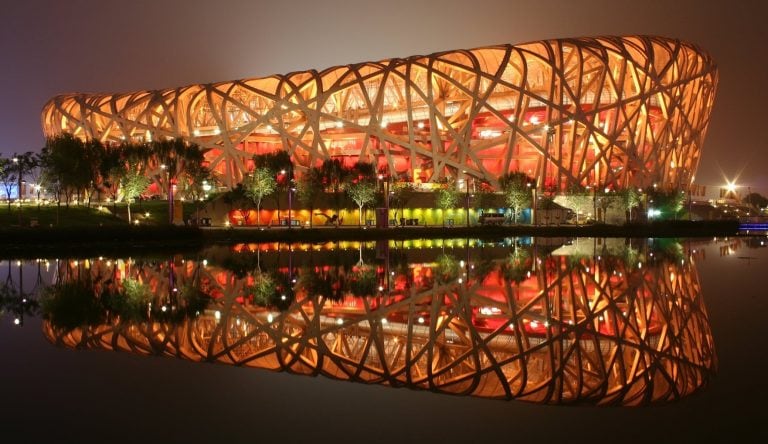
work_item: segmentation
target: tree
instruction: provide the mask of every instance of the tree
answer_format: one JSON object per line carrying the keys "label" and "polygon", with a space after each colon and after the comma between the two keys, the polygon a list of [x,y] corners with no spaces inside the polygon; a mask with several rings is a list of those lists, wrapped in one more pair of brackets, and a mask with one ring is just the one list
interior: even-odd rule
{"label": "tree", "polygon": [[104,322],[106,315],[104,307],[94,291],[94,287],[90,278],[81,278],[70,282],[63,282],[44,288],[41,297],[41,306],[44,318],[48,320],[54,328],[68,332],[80,327],[98,325]]}
{"label": "tree", "polygon": [[247,198],[243,186],[243,182],[239,183],[233,188],[223,193],[221,197],[222,202],[228,205],[229,210],[231,211],[235,203],[241,204],[241,202]]}
{"label": "tree", "polygon": [[310,228],[312,225],[312,215],[314,211],[314,203],[322,191],[322,178],[320,170],[316,168],[310,168],[305,174],[300,177],[297,183],[297,196],[302,205],[307,206],[310,211]]}
{"label": "tree", "polygon": [[410,182],[406,181],[399,181],[392,184],[390,191],[390,205],[395,207],[394,219],[397,220],[398,209],[402,212],[407,204],[414,195],[415,191],[414,185]]}
{"label": "tree", "polygon": [[758,193],[749,193],[743,200],[744,202],[757,208],[764,208],[768,207],[768,198]]}
{"label": "tree", "polygon": [[590,190],[578,183],[574,184],[572,182],[568,187],[563,195],[558,196],[557,200],[564,206],[572,210],[576,216],[576,223],[579,224],[579,215],[584,214],[585,216],[593,211],[594,207],[594,202],[590,194]]}
{"label": "tree", "polygon": [[356,176],[359,180],[363,180],[374,181],[376,176],[376,169],[374,164],[367,162],[356,162],[348,172],[347,177],[351,176],[354,177]]}
{"label": "tree", "polygon": [[165,170],[170,180],[172,181],[185,175],[188,168],[194,165],[201,165],[204,161],[204,151],[196,144],[187,142],[180,138],[157,140],[149,145],[150,154],[154,162],[158,165],[165,165]]}
{"label": "tree", "polygon": [[322,164],[320,168],[321,174],[325,186],[330,188],[333,193],[337,215],[339,212],[340,203],[339,200],[339,194],[343,187],[345,179],[349,174],[349,169],[345,168],[341,161],[337,159],[326,159]]}
{"label": "tree", "polygon": [[41,155],[41,165],[50,184],[55,184],[57,199],[60,206],[61,193],[64,193],[66,206],[68,209],[72,194],[87,187],[93,180],[93,170],[87,162],[86,148],[83,141],[68,133],[64,133],[47,139]]}
{"label": "tree", "polygon": [[[99,192],[103,179],[101,175],[101,168],[102,158],[106,156],[108,149],[103,143],[96,139],[91,139],[83,142],[83,164],[82,168],[87,169],[84,173],[86,181],[82,186],[86,193],[87,206],[90,207],[91,198],[94,192]],[[79,195],[77,200],[81,200]]]}
{"label": "tree", "polygon": [[204,200],[207,196],[209,191],[214,185],[216,181],[209,168],[200,164],[191,164],[186,167],[185,175],[187,179],[183,185],[183,190],[195,203],[195,211],[196,209],[195,219],[199,222],[199,202]]}
{"label": "tree", "polygon": [[515,243],[515,244],[508,256],[501,266],[501,270],[504,277],[508,282],[520,283],[528,277],[528,273],[531,269],[533,264],[530,253],[525,249]]}
{"label": "tree", "polygon": [[349,171],[346,175],[344,187],[350,197],[359,206],[359,225],[362,225],[362,218],[363,208],[367,205],[375,201],[377,191],[375,181],[375,167],[373,164],[364,162],[357,162]]}
{"label": "tree", "polygon": [[358,263],[353,269],[347,282],[348,289],[354,296],[359,297],[370,296],[375,294],[377,288],[378,278],[375,266],[362,263]]}
{"label": "tree", "polygon": [[486,181],[481,181],[476,192],[476,196],[475,203],[476,207],[482,210],[484,209],[493,207],[495,203],[495,194],[492,186]]}
{"label": "tree", "polygon": [[254,304],[261,306],[268,306],[274,300],[277,293],[277,284],[272,274],[263,272],[261,270],[257,270],[253,275],[253,285],[246,288],[246,292],[252,294]]}
{"label": "tree", "polygon": [[526,207],[530,207],[532,203],[531,194],[531,187],[535,185],[535,181],[523,173],[517,172],[512,172],[500,177],[499,182],[504,198],[506,204],[511,210],[513,214],[514,223],[517,223],[517,219],[520,212]]}
{"label": "tree", "polygon": [[34,153],[28,151],[22,154],[14,154],[12,161],[17,170],[17,199],[19,203],[19,226],[22,222],[22,203],[24,197],[22,193],[22,184],[24,181],[24,177],[38,166],[37,157]]}
{"label": "tree", "polygon": [[8,207],[9,214],[11,210],[11,192],[17,180],[16,171],[12,162],[10,159],[0,158],[0,182],[2,182],[6,196]]}
{"label": "tree", "polygon": [[[611,189],[605,188],[601,190],[595,190],[595,203],[601,210],[601,218],[600,222],[605,223],[607,211],[615,205],[617,198],[616,194]],[[621,196],[618,198],[623,200]],[[596,216],[596,220],[598,219]]]}
{"label": "tree", "polygon": [[276,179],[276,186],[274,190],[276,206],[278,214],[280,213],[280,192],[289,190],[293,185],[293,162],[287,151],[280,150],[270,153],[255,155],[253,159],[256,168],[268,168]]}
{"label": "tree", "polygon": [[375,183],[365,180],[359,180],[361,181],[354,182],[347,185],[347,192],[350,197],[359,207],[359,225],[362,225],[362,220],[363,208],[367,205],[375,201],[376,197],[376,187]]}
{"label": "tree", "polygon": [[436,259],[436,266],[434,270],[436,281],[440,284],[444,284],[452,282],[458,278],[460,270],[460,265],[458,260],[453,255],[442,253]]}
{"label": "tree", "polygon": [[660,189],[648,188],[646,192],[648,200],[649,211],[652,208],[659,212],[659,218],[664,219],[671,218],[676,218],[679,212],[683,209],[685,200],[685,195],[683,192],[674,190],[666,191]]}
{"label": "tree", "polygon": [[628,221],[632,221],[632,209],[637,207],[641,204],[642,198],[642,194],[635,187],[631,187],[626,189],[619,192],[620,197],[628,212]]}
{"label": "tree", "polygon": [[158,183],[165,183],[168,192],[169,206],[172,199],[173,201],[173,185],[176,184],[181,188],[185,188],[187,183],[191,180],[188,172],[195,171],[204,165],[205,160],[204,155],[204,151],[198,144],[190,143],[180,138],[171,139],[157,140],[149,145],[150,160],[157,166],[162,168],[163,174],[167,177],[157,177]]}
{"label": "tree", "polygon": [[32,153],[33,161],[33,167],[27,171],[27,177],[31,179],[31,183],[35,190],[36,190],[36,194],[38,211],[40,210],[40,198],[41,190],[43,187],[43,177],[41,165],[42,157],[40,153]]}
{"label": "tree", "polygon": [[245,195],[253,201],[257,208],[257,225],[260,225],[260,209],[263,198],[271,194],[275,191],[277,185],[276,180],[271,170],[265,167],[257,168],[243,180],[243,187]]}
{"label": "tree", "polygon": [[125,174],[121,180],[121,188],[123,193],[123,197],[126,203],[127,207],[128,222],[131,223],[131,211],[130,206],[133,199],[143,193],[150,184],[150,179],[134,165],[129,167]]}
{"label": "tree", "polygon": [[[42,187],[56,196],[57,205],[56,210],[56,224],[58,225],[59,221],[60,207],[60,197],[62,190],[62,186],[59,177],[44,167],[42,167],[40,173],[40,182]],[[45,151],[41,155],[41,166],[45,161]]]}
{"label": "tree", "polygon": [[98,169],[100,180],[100,190],[103,189],[107,191],[116,206],[120,181],[125,170],[121,147],[105,147],[99,162]]}
{"label": "tree", "polygon": [[[128,211],[129,223],[131,222],[130,207],[130,203],[135,197],[139,196],[144,192],[151,182],[147,174],[148,166],[152,158],[151,150],[149,145],[145,143],[125,143],[119,147],[119,158],[118,167],[113,171],[114,177],[112,180],[116,180],[120,183],[118,194],[122,194],[122,199],[126,202]],[[141,180],[140,176],[146,178],[146,181]]]}
{"label": "tree", "polygon": [[445,217],[444,212],[449,209],[455,208],[458,201],[458,192],[453,182],[447,182],[437,191],[436,200],[436,206],[443,210],[443,226],[445,226]]}

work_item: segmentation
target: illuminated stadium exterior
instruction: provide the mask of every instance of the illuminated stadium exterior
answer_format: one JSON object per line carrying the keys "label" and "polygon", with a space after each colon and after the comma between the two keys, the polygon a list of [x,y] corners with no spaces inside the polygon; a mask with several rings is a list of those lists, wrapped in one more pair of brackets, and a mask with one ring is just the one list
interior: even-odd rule
{"label": "illuminated stadium exterior", "polygon": [[253,166],[252,156],[284,149],[291,154],[298,174],[330,157],[351,165],[359,160],[374,163],[391,177],[421,183],[450,178],[474,177],[495,184],[502,174],[518,171],[535,178],[538,189],[563,192],[573,185],[621,188],[657,185],[670,189],[686,189],[693,181],[710,116],[718,78],[716,65],[707,53],[688,43],[662,37],[632,36],[548,40],[517,45],[502,45],[348,65],[259,78],[122,94],[70,94],[53,97],[43,108],[42,123],[46,137],[66,132],[111,143],[182,137],[208,149],[206,158],[225,186],[235,186]]}

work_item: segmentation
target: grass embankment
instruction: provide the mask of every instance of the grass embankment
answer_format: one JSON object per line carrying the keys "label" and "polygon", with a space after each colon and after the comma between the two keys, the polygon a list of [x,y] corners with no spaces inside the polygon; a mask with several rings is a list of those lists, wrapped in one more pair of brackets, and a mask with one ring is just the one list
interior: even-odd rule
{"label": "grass embankment", "polygon": [[[0,227],[28,227],[35,225],[42,227],[82,227],[128,226],[128,215],[127,206],[123,203],[103,205],[94,204],[90,206],[72,205],[68,208],[64,205],[40,205],[26,204],[20,208],[12,204],[9,210],[7,203],[0,205]],[[131,215],[134,222],[138,220],[140,225],[167,225],[168,217],[168,202],[163,200],[154,200],[131,204]],[[193,203],[184,203],[184,215],[192,215],[195,210]]]}
{"label": "grass embankment", "polygon": [[12,205],[9,213],[7,205],[0,206],[0,255],[19,257],[42,257],[50,253],[75,252],[79,254],[114,251],[123,254],[130,254],[131,250],[167,250],[176,252],[200,248],[204,241],[200,230],[182,227],[175,227],[167,225],[168,213],[166,201],[148,201],[130,206],[134,221],[139,219],[139,226],[129,225],[127,219],[127,207],[123,204],[108,207],[71,205],[67,207],[25,205],[20,209]]}

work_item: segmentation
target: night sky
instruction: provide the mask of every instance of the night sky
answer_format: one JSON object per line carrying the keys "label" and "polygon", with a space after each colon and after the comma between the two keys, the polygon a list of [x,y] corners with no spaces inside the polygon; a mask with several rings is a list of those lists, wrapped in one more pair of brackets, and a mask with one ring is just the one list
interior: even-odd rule
{"label": "night sky", "polygon": [[0,15],[0,150],[6,155],[40,148],[44,142],[39,118],[42,105],[53,95],[70,92],[125,92],[252,77],[454,49],[564,37],[642,34],[662,35],[690,41],[711,52],[720,69],[720,84],[696,182],[714,187],[737,178],[743,195],[749,190],[768,194],[768,142],[763,132],[768,126],[768,59],[765,46],[768,41],[768,1],[675,1],[471,0],[417,1],[405,0],[365,1],[310,1],[190,0],[180,1],[26,0],[4,3]]}

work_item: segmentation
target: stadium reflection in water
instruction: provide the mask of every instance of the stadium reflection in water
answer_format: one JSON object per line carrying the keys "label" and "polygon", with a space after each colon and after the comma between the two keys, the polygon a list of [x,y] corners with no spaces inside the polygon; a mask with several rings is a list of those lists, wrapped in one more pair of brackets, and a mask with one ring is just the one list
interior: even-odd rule
{"label": "stadium reflection in water", "polygon": [[[510,239],[497,243],[473,241],[433,241],[327,245],[262,244],[211,248],[194,260],[175,257],[163,261],[101,259],[58,262],[57,282],[43,298],[45,336],[53,343],[67,347],[116,350],[148,355],[163,355],[199,362],[212,362],[444,393],[555,404],[639,405],[677,400],[705,387],[716,368],[714,344],[690,247],[674,242],[579,239],[556,245],[543,245],[527,239]],[[66,306],[78,289],[88,292],[92,307],[73,316]]]}

